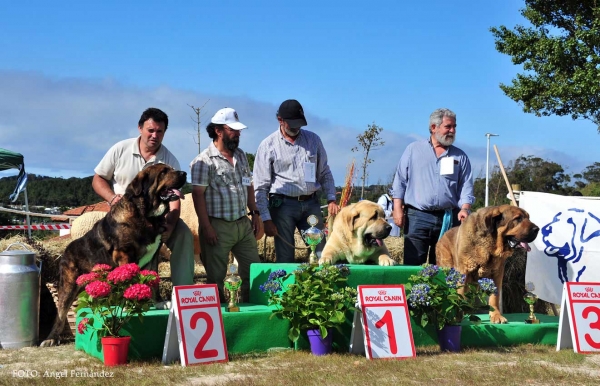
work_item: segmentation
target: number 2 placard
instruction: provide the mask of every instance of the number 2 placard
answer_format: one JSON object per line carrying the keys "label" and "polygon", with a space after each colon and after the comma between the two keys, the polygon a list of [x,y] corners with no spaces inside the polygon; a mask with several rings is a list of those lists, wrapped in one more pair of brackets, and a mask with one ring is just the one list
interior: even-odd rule
{"label": "number 2 placard", "polygon": [[[202,284],[204,285],[176,286],[173,290],[173,298],[174,306],[169,317],[163,355],[163,363],[170,363],[174,360],[180,358],[183,366],[196,364],[227,361],[228,356],[217,287],[215,284]],[[179,355],[173,352],[173,345],[175,332],[178,337]]]}
{"label": "number 2 placard", "polygon": [[[404,289],[404,285],[358,285],[358,305],[362,313],[359,324],[358,311],[355,317],[354,327],[351,339],[352,344],[351,351],[358,353],[364,351],[368,359],[379,358],[394,358],[415,357],[415,351]],[[358,340],[364,338],[363,342]]]}
{"label": "number 2 placard", "polygon": [[600,283],[568,282],[564,285],[557,345],[557,351],[563,348],[573,348],[576,353],[600,353]]}

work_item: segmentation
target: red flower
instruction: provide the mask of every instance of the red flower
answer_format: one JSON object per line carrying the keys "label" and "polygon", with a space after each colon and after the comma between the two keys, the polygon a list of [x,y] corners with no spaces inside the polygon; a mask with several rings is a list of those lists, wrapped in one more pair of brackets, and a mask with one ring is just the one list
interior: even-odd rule
{"label": "red flower", "polygon": [[111,287],[108,283],[100,281],[94,281],[85,286],[85,291],[93,298],[100,298],[105,297],[109,295],[111,291]]}
{"label": "red flower", "polygon": [[78,325],[77,329],[79,334],[84,334],[85,330],[86,331],[89,320],[89,318],[83,318]]}
{"label": "red flower", "polygon": [[115,284],[123,283],[132,279],[141,271],[138,265],[134,263],[130,263],[132,264],[127,264],[116,268],[111,272],[108,275],[107,279],[111,282]]}
{"label": "red flower", "polygon": [[140,301],[150,299],[152,295],[151,289],[148,285],[144,284],[135,284],[124,290],[123,297],[130,300],[135,300]]}
{"label": "red flower", "polygon": [[143,276],[148,279],[150,279],[147,283],[150,287],[157,288],[159,284],[160,280],[159,276],[158,275],[155,271],[147,270],[143,270],[139,273]]}
{"label": "red flower", "polygon": [[76,281],[77,285],[81,286],[85,286],[91,282],[96,280],[100,278],[100,274],[96,272],[90,272],[92,273],[84,274],[79,276]]}
{"label": "red flower", "polygon": [[105,264],[97,264],[92,268],[92,272],[107,272],[111,270],[113,268],[109,265]]}

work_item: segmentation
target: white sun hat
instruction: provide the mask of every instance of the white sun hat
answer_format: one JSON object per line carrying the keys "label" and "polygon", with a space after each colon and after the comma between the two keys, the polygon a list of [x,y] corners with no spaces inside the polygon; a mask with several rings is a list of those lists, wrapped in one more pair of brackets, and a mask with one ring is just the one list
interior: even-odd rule
{"label": "white sun hat", "polygon": [[211,123],[217,124],[226,125],[232,129],[237,130],[242,130],[248,127],[239,121],[237,112],[231,108],[223,108],[216,112],[216,114],[211,118]]}

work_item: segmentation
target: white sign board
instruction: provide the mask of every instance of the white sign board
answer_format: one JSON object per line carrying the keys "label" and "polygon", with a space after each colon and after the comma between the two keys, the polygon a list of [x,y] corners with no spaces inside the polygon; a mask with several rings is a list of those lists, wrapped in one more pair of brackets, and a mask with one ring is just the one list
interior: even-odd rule
{"label": "white sign board", "polygon": [[416,357],[410,321],[410,317],[403,285],[358,285],[358,307],[362,312],[355,312],[354,323],[351,338],[350,352],[361,354],[365,353],[368,359],[379,358],[399,358]]}
{"label": "white sign board", "polygon": [[181,358],[181,366],[219,362],[226,362],[228,358],[227,349],[218,292],[216,284],[201,284],[197,285],[175,286],[173,290],[172,301],[173,307],[169,315],[162,360],[163,364],[169,364]]}
{"label": "white sign board", "polygon": [[573,348],[574,352],[579,353],[600,353],[600,283],[581,283],[567,282],[564,286],[561,307],[561,311],[557,343],[557,351],[563,348]]}

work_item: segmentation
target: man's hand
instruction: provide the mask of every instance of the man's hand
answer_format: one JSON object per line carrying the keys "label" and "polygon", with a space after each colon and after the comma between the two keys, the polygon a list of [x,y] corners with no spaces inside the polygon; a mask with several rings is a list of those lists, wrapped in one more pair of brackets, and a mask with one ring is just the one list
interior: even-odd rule
{"label": "man's hand", "polygon": [[328,203],[328,216],[334,215],[334,216],[338,214],[340,210],[339,206],[337,205],[335,201],[332,201]]}
{"label": "man's hand", "polygon": [[170,237],[174,229],[174,226],[168,223],[165,223],[165,230],[161,235],[161,241],[164,243],[166,243]]}
{"label": "man's hand", "polygon": [[264,221],[264,231],[266,235],[270,237],[274,237],[278,235],[278,233],[277,228],[272,220],[266,220],[268,221]]}
{"label": "man's hand", "polygon": [[467,218],[470,213],[470,210],[464,208],[460,210],[457,217],[458,217],[458,219],[461,223]]}
{"label": "man's hand", "polygon": [[259,215],[253,215],[252,217],[251,215],[251,220],[254,233],[256,240],[259,240],[263,237],[265,233],[263,223]]}
{"label": "man's hand", "polygon": [[201,229],[201,236],[205,239],[208,244],[212,246],[217,245],[218,241],[218,238],[216,233],[211,225],[209,225]]}

